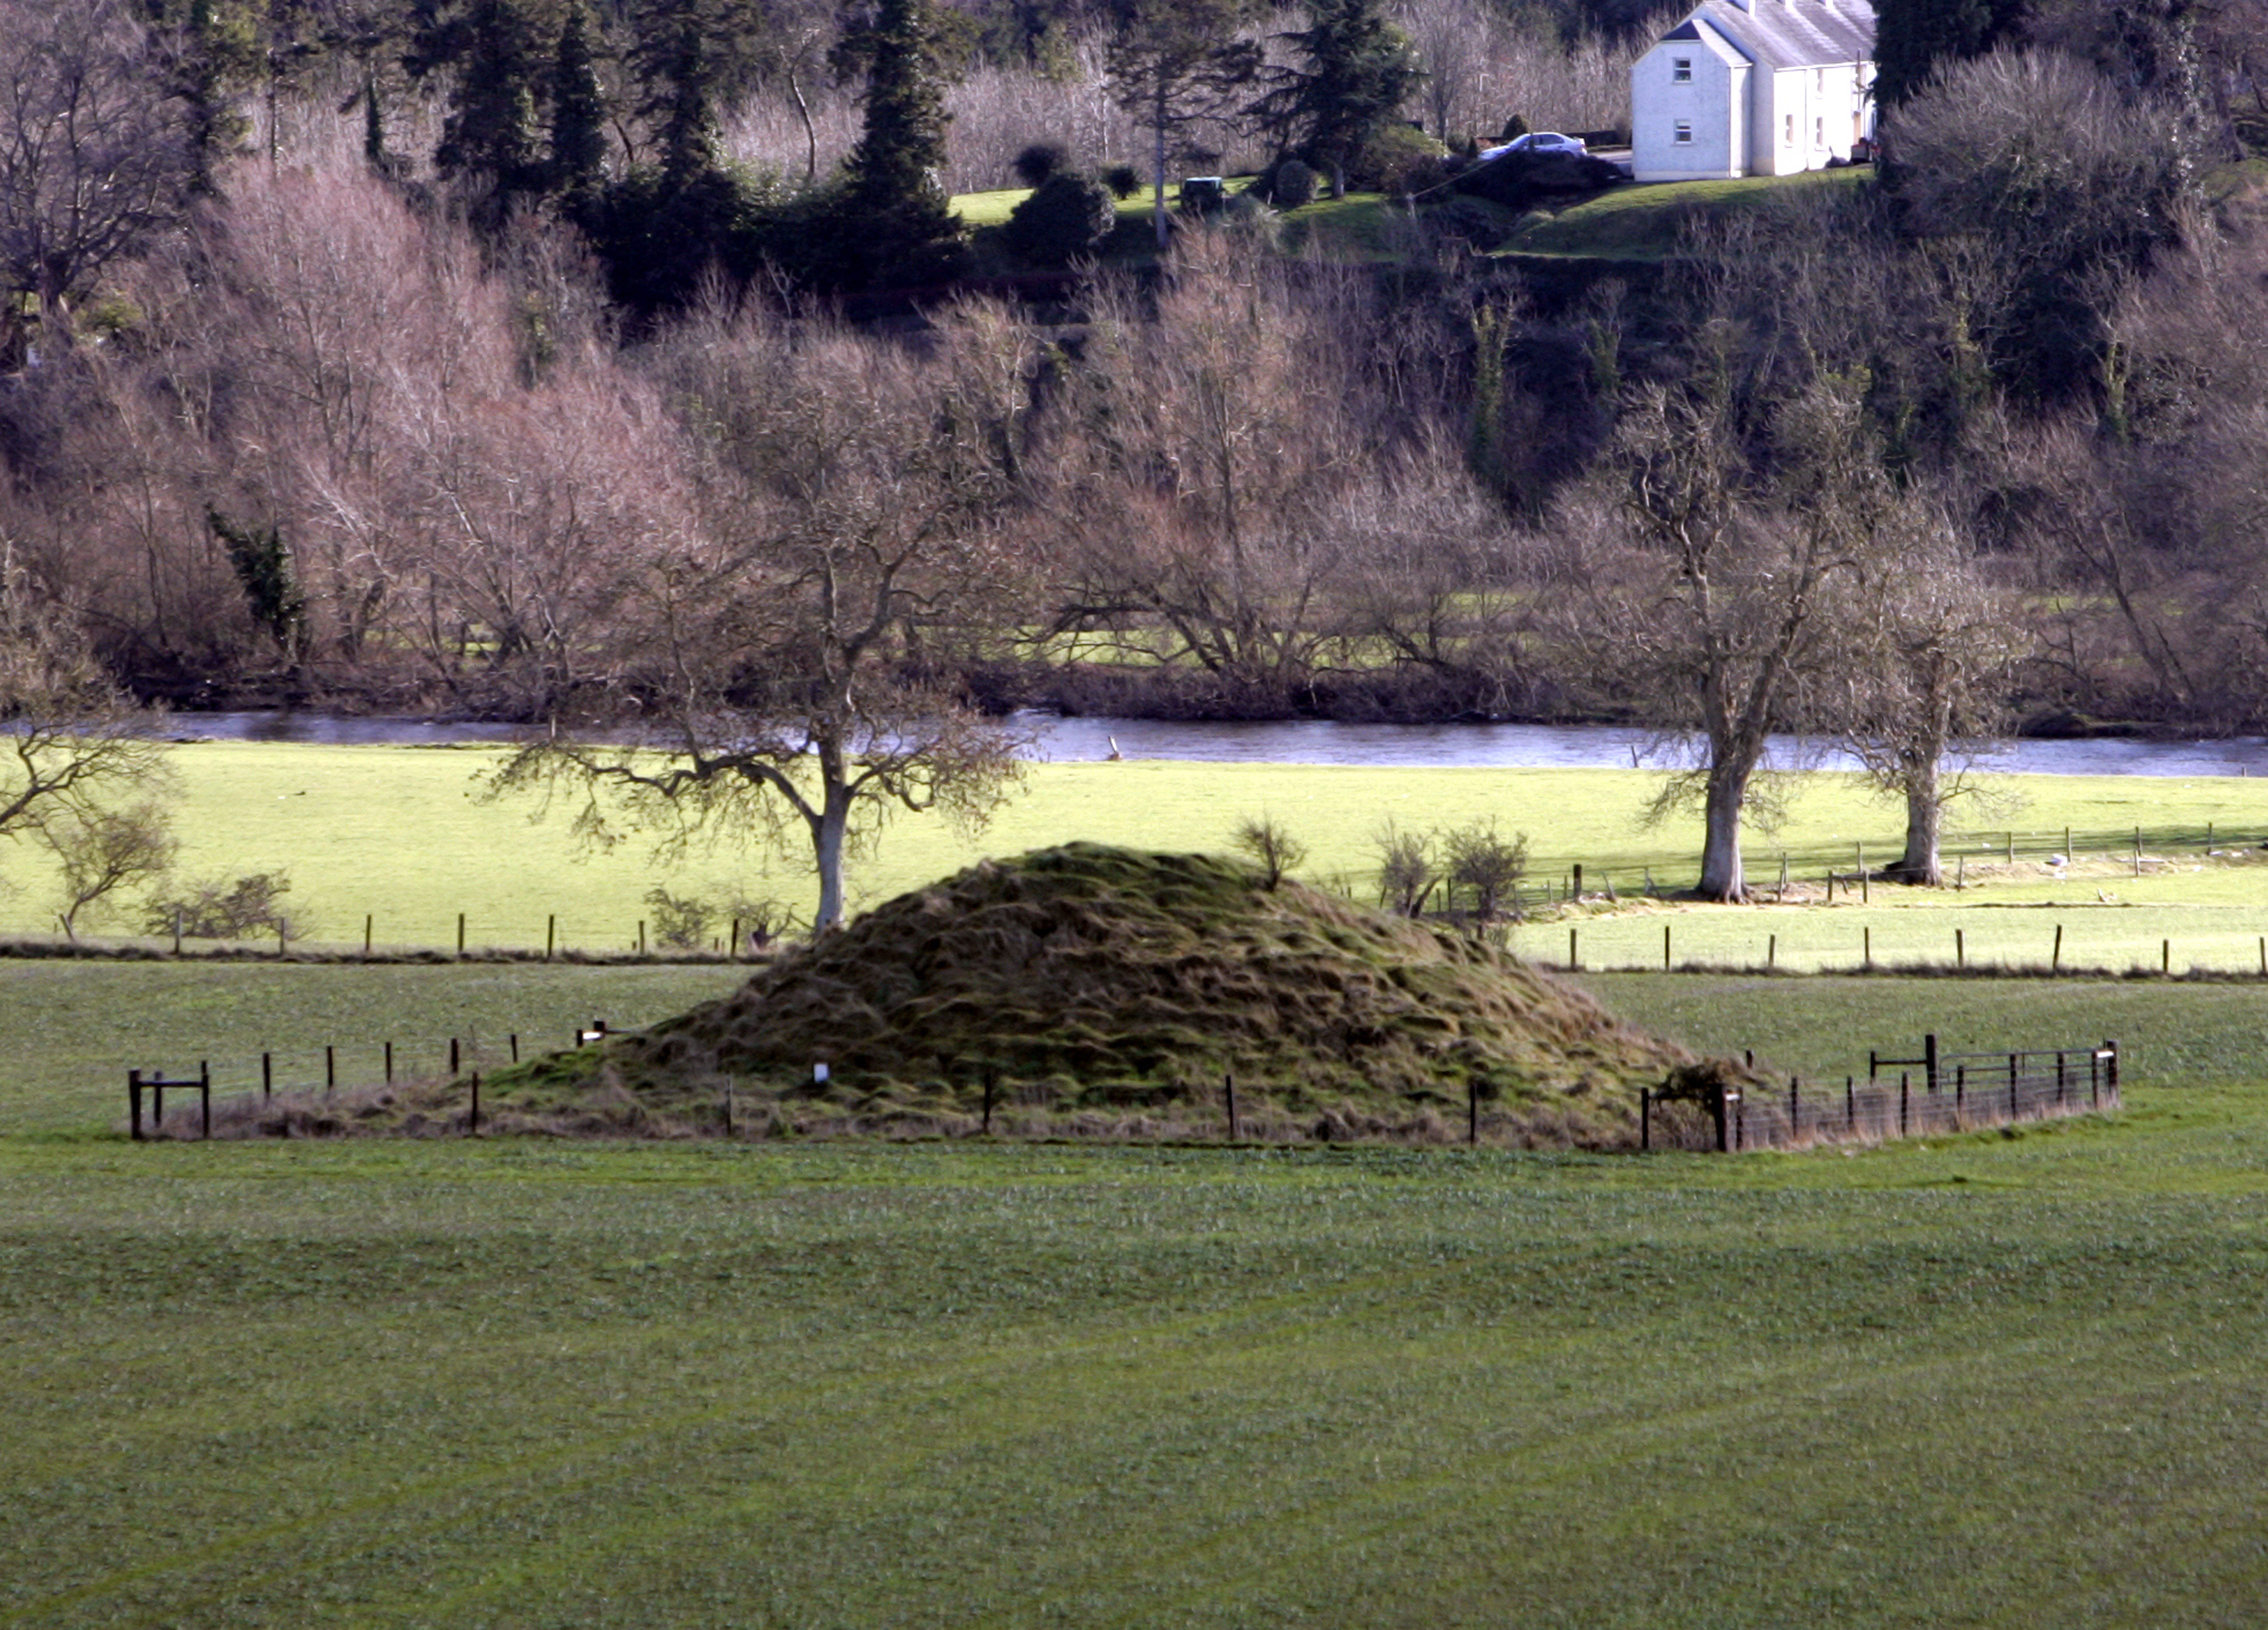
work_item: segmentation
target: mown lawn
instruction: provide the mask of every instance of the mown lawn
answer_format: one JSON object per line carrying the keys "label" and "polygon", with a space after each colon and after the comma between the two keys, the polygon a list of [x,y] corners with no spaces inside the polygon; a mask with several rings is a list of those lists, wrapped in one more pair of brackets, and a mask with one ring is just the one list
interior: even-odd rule
{"label": "mown lawn", "polygon": [[2268,1612],[2268,1544],[2257,1508],[2268,1463],[2268,1110],[2257,1080],[2136,1089],[2122,1118],[1859,1153],[1646,1160],[1433,1153],[423,1143],[163,1147],[0,1141],[0,1335],[12,1408],[0,1446],[0,1623],[77,1625],[393,1625],[2242,1626]]}

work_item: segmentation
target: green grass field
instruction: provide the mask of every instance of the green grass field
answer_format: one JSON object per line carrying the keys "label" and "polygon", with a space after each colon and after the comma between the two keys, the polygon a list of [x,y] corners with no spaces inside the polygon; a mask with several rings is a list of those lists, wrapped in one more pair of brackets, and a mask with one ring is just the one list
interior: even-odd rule
{"label": "green grass field", "polygon": [[1870,168],[1855,167],[1782,177],[1757,177],[1721,181],[1653,183],[1616,188],[1568,208],[1533,218],[1502,246],[1502,253],[1644,261],[1660,261],[1676,250],[1681,229],[1690,219],[1720,217],[1731,211],[1763,206],[1815,188],[1859,186],[1874,174]]}
{"label": "green grass field", "polygon": [[[492,758],[485,749],[203,743],[176,750],[184,782],[182,873],[199,877],[284,868],[301,939],[358,948],[367,917],[378,946],[453,948],[460,911],[470,946],[541,949],[554,916],[561,948],[616,954],[634,947],[652,887],[720,896],[739,889],[775,896],[807,912],[815,886],[799,859],[718,849],[665,868],[637,845],[593,857],[576,850],[563,815],[532,822],[533,804],[481,802],[475,777]],[[1975,887],[1960,893],[1874,888],[1866,906],[1678,911],[1673,939],[1676,960],[1761,967],[1774,933],[1781,967],[1856,967],[1870,926],[1879,960],[1953,961],[1955,925],[1979,961],[2044,963],[2061,921],[2068,966],[2154,969],[2170,937],[2176,963],[2255,970],[2268,921],[2268,863],[2257,846],[2268,834],[2268,778],[2010,778],[1999,781],[2019,808],[1952,844]],[[1312,848],[1304,875],[1362,890],[1374,867],[1371,837],[1388,818],[1405,827],[1440,829],[1490,815],[1531,837],[1533,877],[1553,880],[1581,863],[1588,889],[1689,886],[1699,852],[1699,822],[1687,815],[1649,828],[1640,818],[1660,778],[1636,771],[1406,770],[1149,762],[1041,765],[984,831],[969,835],[937,818],[901,818],[850,872],[853,903],[870,905],[991,854],[1010,854],[1077,838],[1167,850],[1222,851],[1243,817],[1272,815]],[[1784,853],[1798,882],[1853,868],[1861,845],[1874,865],[1896,853],[1900,815],[1843,774],[1804,777],[1786,827],[1748,840],[1751,880],[1773,884]],[[0,932],[34,934],[52,926],[53,885],[37,852],[22,845],[8,853]],[[1660,918],[1639,912],[1582,926],[1587,964],[1660,966]],[[1530,930],[1521,947],[1549,961],[1565,960],[1565,927]],[[2082,863],[2058,874],[2044,861],[2067,840]],[[2144,828],[2146,874],[2132,876],[2132,833]],[[2004,861],[2008,830],[2017,837],[2017,863]]]}
{"label": "green grass field", "polygon": [[[0,1145],[0,1327],[12,1414],[0,1444],[0,1624],[397,1625],[2240,1626],[2268,1612],[2268,1553],[2256,1501],[2268,1463],[2268,1098],[2249,1083],[2138,1086],[2123,1117],[1864,1151],[1715,1159],[855,1146],[777,1147],[454,1142],[131,1147],[13,1139]],[[1857,981],[1778,982],[1759,999],[1806,1038],[1840,1022]],[[1688,978],[1677,997],[1727,1022],[1751,998],[1737,985]]]}

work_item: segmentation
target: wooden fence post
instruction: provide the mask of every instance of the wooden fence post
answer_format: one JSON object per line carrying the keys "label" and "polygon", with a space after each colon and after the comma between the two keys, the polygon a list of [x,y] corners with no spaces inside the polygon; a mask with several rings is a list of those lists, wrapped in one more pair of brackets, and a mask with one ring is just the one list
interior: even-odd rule
{"label": "wooden fence post", "polygon": [[1871,950],[1871,926],[1862,928],[1864,966],[1867,971],[1871,971],[1874,967]]}
{"label": "wooden fence post", "polygon": [[509,1055],[512,1063],[516,1065],[519,1060],[519,1048],[517,1032],[512,1032],[508,1036]]}
{"label": "wooden fence post", "polygon": [[983,1104],[982,1128],[983,1134],[989,1137],[992,1130],[993,1112],[996,1096],[997,1070],[989,1064],[984,1069],[983,1078]]}
{"label": "wooden fence post", "polygon": [[729,1140],[734,1137],[733,1091],[731,1081],[728,1077],[723,1088],[723,1115],[725,1136]]}
{"label": "wooden fence post", "polygon": [[1580,970],[1580,963],[1578,948],[1578,930],[1571,926],[1569,932],[1569,950],[1568,965],[1570,971]]}
{"label": "wooden fence post", "polygon": [[1909,1083],[1910,1080],[1908,1073],[1902,1071],[1899,1093],[1899,1134],[1902,1139],[1907,1135],[1909,1122]]}
{"label": "wooden fence post", "polygon": [[1776,969],[1776,950],[1777,934],[1773,933],[1768,936],[1767,969],[1771,970]]}
{"label": "wooden fence post", "polygon": [[142,1076],[139,1069],[129,1070],[129,1135],[132,1141],[144,1141],[142,1107]]}
{"label": "wooden fence post", "polygon": [[1789,1109],[1790,1139],[1792,1143],[1800,1136],[1800,1077],[1792,1076],[1789,1092]]}
{"label": "wooden fence post", "polygon": [[1641,1085],[1640,1093],[1641,1126],[1641,1152],[1650,1151],[1651,1090]]}
{"label": "wooden fence post", "polygon": [[1846,1132],[1855,1136],[1855,1077],[1846,1074]]}
{"label": "wooden fence post", "polygon": [[467,921],[465,913],[460,912],[457,917],[456,955],[461,958],[465,953],[467,939]]}
{"label": "wooden fence post", "polygon": [[181,955],[184,921],[184,911],[178,906],[173,912],[173,954],[177,958]]}
{"label": "wooden fence post", "polygon": [[335,1088],[335,1051],[334,1044],[326,1044],[324,1051],[326,1075],[325,1089],[328,1095]]}
{"label": "wooden fence post", "polygon": [[2051,959],[2051,971],[2059,972],[2061,949],[2063,940],[2063,925],[2058,924],[2055,928],[2054,945]]}
{"label": "wooden fence post", "polygon": [[261,1056],[261,1088],[263,1102],[272,1097],[272,1054],[264,1051]]}
{"label": "wooden fence post", "polygon": [[1956,943],[1956,969],[1965,969],[1965,930],[1956,927],[1955,933]]}
{"label": "wooden fence post", "polygon": [[394,1044],[389,1040],[384,1043],[384,1073],[386,1084],[389,1085],[393,1084],[394,1074]]}
{"label": "wooden fence post", "polygon": [[373,947],[374,913],[366,913],[364,954],[365,961],[372,956]]}
{"label": "wooden fence post", "polygon": [[1671,925],[1665,921],[1663,927],[1663,968],[1665,972],[1669,971],[1671,965]]}
{"label": "wooden fence post", "polygon": [[211,1135],[211,1084],[209,1061],[201,1060],[199,1083],[201,1103],[201,1137],[209,1141]]}
{"label": "wooden fence post", "polygon": [[545,954],[546,962],[553,961],[555,955],[556,932],[556,918],[555,913],[547,915],[547,931]]}
{"label": "wooden fence post", "polygon": [[468,1121],[468,1134],[477,1134],[480,1123],[480,1093],[481,1084],[480,1073],[475,1070],[470,1080],[470,1105]]}
{"label": "wooden fence post", "polygon": [[1240,1140],[1239,1120],[1233,1073],[1224,1073],[1224,1089],[1228,1130],[1229,1141],[1233,1143]]}
{"label": "wooden fence post", "polygon": [[449,1074],[453,1079],[460,1071],[460,1057],[459,1038],[452,1036],[450,1040],[449,1055]]}
{"label": "wooden fence post", "polygon": [[1476,1079],[1468,1079],[1468,1145],[1476,1146],[1478,1127],[1478,1084]]}
{"label": "wooden fence post", "polygon": [[639,919],[637,926],[637,946],[638,954],[642,956],[645,955],[647,950],[647,927],[645,919]]}
{"label": "wooden fence post", "polygon": [[2161,975],[2170,975],[2170,939],[2161,939]]}

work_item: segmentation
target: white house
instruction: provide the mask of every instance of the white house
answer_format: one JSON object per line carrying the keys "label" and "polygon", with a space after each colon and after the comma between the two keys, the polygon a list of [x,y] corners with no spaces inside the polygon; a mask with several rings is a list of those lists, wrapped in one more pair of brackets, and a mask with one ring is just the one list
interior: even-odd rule
{"label": "white house", "polygon": [[1866,0],[1705,0],[1632,67],[1632,174],[1639,182],[1799,173],[1850,158],[1855,141],[1874,136],[1874,13]]}

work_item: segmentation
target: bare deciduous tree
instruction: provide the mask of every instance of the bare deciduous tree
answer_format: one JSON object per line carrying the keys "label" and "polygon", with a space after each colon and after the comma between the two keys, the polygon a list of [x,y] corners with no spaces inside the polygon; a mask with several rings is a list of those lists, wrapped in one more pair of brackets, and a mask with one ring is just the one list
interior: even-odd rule
{"label": "bare deciduous tree", "polygon": [[60,918],[67,937],[75,940],[81,918],[94,919],[119,911],[118,896],[124,889],[158,880],[170,869],[178,848],[166,808],[153,801],[147,800],[117,808],[67,808],[39,824],[40,837],[55,856],[60,872]]}
{"label": "bare deciduous tree", "polygon": [[939,340],[949,360],[932,364],[814,318],[791,323],[755,312],[690,324],[654,360],[680,409],[700,493],[685,535],[637,565],[630,594],[615,617],[607,688],[584,698],[589,722],[610,726],[604,740],[568,731],[522,750],[495,778],[496,792],[563,793],[578,800],[578,830],[601,844],[639,830],[674,846],[703,838],[801,835],[820,881],[814,927],[832,927],[844,913],[843,857],[898,809],[938,809],[981,822],[1016,777],[1015,734],[968,710],[931,657],[933,642],[999,624],[1020,575],[998,516],[1013,483],[1009,458],[1032,342],[996,313],[973,310],[947,323]]}
{"label": "bare deciduous tree", "polygon": [[70,341],[70,306],[156,225],[176,218],[193,170],[178,111],[144,26],[123,0],[6,0],[0,4],[0,292],[7,298],[5,321],[18,320],[23,296],[38,299],[44,330],[58,344]]}

